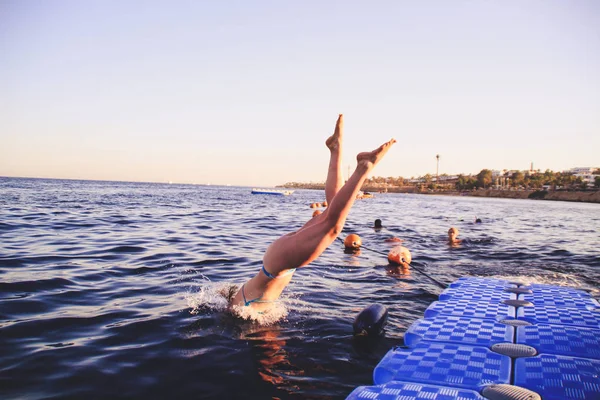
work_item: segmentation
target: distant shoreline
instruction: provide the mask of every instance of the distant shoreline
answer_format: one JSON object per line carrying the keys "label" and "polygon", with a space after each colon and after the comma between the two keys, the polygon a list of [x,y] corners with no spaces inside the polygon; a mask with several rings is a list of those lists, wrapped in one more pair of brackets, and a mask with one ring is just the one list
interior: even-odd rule
{"label": "distant shoreline", "polygon": [[[484,189],[469,191],[447,191],[443,190],[419,191],[415,186],[406,186],[402,187],[387,187],[387,193],[405,193],[431,195],[460,196],[496,198],[522,199],[541,200],[595,203],[600,203],[600,191],[555,191],[533,190],[506,190]],[[278,186],[293,189],[303,189],[324,190],[324,184],[310,184],[295,183]],[[361,189],[366,192],[375,193],[380,193],[382,188],[366,186]]]}

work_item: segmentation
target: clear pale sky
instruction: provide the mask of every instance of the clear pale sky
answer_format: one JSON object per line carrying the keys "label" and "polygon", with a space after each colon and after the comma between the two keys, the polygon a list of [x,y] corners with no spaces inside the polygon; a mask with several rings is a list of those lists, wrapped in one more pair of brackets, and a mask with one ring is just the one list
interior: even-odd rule
{"label": "clear pale sky", "polygon": [[528,169],[532,161],[535,168],[561,170],[579,166],[600,166],[600,0],[398,1],[82,1],[0,0],[0,176],[12,176],[272,186],[290,181],[324,181],[329,154],[323,143],[332,130],[338,113],[346,114],[344,173],[355,166],[355,155],[394,137],[399,141],[373,173],[377,176],[417,176],[436,172],[436,154],[440,154],[440,173],[476,173],[483,169]]}

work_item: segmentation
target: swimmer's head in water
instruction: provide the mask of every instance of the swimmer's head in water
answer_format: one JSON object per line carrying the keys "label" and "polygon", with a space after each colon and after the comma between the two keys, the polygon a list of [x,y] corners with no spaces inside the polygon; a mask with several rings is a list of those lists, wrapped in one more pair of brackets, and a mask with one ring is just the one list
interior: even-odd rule
{"label": "swimmer's head in water", "polygon": [[448,231],[448,239],[450,242],[454,242],[458,239],[457,238],[459,232],[457,228],[453,227],[451,227]]}
{"label": "swimmer's head in water", "polygon": [[374,223],[374,228],[382,228],[382,223],[381,219],[376,219]]}

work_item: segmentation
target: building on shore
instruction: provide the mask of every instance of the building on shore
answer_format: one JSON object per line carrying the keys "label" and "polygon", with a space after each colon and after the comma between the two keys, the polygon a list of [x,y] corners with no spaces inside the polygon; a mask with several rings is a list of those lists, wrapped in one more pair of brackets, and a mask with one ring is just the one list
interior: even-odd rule
{"label": "building on shore", "polygon": [[575,173],[573,176],[576,178],[581,178],[582,182],[586,183],[588,185],[594,185],[596,176],[598,176],[590,173]]}
{"label": "building on shore", "polygon": [[582,174],[587,174],[591,175],[594,172],[595,168],[589,167],[576,167],[562,172],[568,173],[575,174],[573,175]]}

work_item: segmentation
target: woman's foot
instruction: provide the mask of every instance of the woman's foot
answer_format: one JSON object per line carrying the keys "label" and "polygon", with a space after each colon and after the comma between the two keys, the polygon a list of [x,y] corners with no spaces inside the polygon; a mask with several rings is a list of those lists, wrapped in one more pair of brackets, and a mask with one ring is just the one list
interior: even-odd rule
{"label": "woman's foot", "polygon": [[390,148],[396,141],[395,139],[391,139],[391,140],[385,143],[376,149],[370,152],[365,152],[357,154],[357,161],[358,165],[364,165],[369,167],[373,167],[380,161]]}
{"label": "woman's foot", "polygon": [[334,132],[326,141],[326,145],[332,152],[337,151],[341,148],[341,144],[343,131],[343,114],[339,114],[339,115]]}

